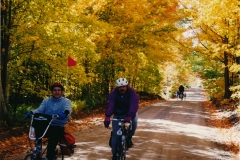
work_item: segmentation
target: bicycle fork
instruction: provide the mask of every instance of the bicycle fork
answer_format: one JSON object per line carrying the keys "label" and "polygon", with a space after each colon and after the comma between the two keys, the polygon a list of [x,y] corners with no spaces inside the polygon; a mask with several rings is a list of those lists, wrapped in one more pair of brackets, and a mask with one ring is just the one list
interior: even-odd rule
{"label": "bicycle fork", "polygon": [[32,158],[35,159],[41,159],[42,155],[41,156],[42,150],[42,146],[41,142],[38,142],[40,141],[36,139],[35,141],[35,145],[32,151]]}

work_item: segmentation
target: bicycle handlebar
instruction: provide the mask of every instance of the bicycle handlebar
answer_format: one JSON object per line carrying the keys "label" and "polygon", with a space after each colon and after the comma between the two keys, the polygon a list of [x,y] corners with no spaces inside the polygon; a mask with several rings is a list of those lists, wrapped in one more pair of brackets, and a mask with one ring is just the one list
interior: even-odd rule
{"label": "bicycle handlebar", "polygon": [[[48,114],[40,114],[43,116],[46,115],[52,116],[52,118],[58,118],[60,116],[57,114],[50,115]],[[35,114],[39,114],[41,113],[34,113],[30,115],[32,116],[30,117],[34,117]]]}
{"label": "bicycle handlebar", "polygon": [[[112,118],[110,118],[110,121],[119,121],[124,122],[124,119]],[[130,124],[132,124],[132,120],[131,119]]]}
{"label": "bicycle handlebar", "polygon": [[[130,125],[130,130],[132,130],[132,121],[129,122],[126,122],[125,125],[126,125],[125,128],[128,129]],[[124,122],[124,119],[112,118],[110,118],[110,121],[119,121]]]}
{"label": "bicycle handlebar", "polygon": [[109,119],[112,121],[124,121],[124,119],[112,118]]}

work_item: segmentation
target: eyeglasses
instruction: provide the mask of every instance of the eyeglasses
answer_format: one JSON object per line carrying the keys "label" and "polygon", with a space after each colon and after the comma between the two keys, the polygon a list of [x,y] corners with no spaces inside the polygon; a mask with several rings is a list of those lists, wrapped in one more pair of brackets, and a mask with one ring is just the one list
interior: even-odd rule
{"label": "eyeglasses", "polygon": [[61,89],[53,89],[53,91],[61,91]]}

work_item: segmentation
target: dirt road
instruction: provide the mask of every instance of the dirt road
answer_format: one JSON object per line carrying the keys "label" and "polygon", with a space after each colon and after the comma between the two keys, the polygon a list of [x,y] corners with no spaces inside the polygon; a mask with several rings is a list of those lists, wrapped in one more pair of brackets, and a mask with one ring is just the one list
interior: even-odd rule
{"label": "dirt road", "polygon": [[[189,160],[187,159],[196,160],[225,160],[230,159],[230,153],[223,151],[223,149],[217,146],[215,140],[214,129],[207,126],[205,126],[205,121],[208,117],[208,114],[203,112],[202,107],[202,102],[206,100],[200,87],[192,88],[186,91],[187,97],[183,101],[175,99],[172,99],[168,101],[156,103],[139,109],[139,118],[137,131],[133,139],[134,147],[129,150],[127,154],[127,159],[132,160]],[[74,133],[77,138],[77,147],[74,155],[65,160],[104,160],[111,159],[110,147],[108,145],[108,141],[110,133],[110,130],[103,128],[102,119],[96,119],[92,122],[97,124],[93,127]]]}
{"label": "dirt road", "polygon": [[[205,125],[205,121],[209,118],[207,113],[203,112],[202,104],[206,99],[200,87],[192,88],[186,91],[187,97],[183,101],[176,99],[170,99],[167,101],[160,102],[140,108],[138,112],[139,115],[138,126],[135,136],[133,137],[134,147],[129,150],[127,154],[127,159],[130,160],[232,160],[231,155],[216,144],[214,128],[209,127]],[[108,145],[110,130],[103,127],[103,119],[92,119],[93,126],[73,133],[76,138],[76,142],[77,147],[74,154],[70,157],[66,156],[65,160],[107,160],[111,159],[111,149]]]}

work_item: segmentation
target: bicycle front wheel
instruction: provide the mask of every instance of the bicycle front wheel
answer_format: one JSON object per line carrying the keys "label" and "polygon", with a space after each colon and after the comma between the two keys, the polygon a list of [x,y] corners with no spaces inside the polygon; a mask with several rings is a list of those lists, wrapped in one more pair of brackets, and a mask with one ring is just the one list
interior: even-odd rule
{"label": "bicycle front wheel", "polygon": [[118,136],[117,141],[117,145],[115,146],[117,146],[116,150],[117,160],[121,160],[122,156],[123,147],[122,146],[122,136]]}
{"label": "bicycle front wheel", "polygon": [[32,158],[32,154],[27,154],[24,159],[25,160],[34,160],[36,159]]}

